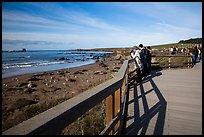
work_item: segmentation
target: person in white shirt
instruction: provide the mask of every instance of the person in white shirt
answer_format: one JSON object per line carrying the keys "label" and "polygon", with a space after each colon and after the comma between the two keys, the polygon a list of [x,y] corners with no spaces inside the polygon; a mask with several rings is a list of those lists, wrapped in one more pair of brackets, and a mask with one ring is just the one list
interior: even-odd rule
{"label": "person in white shirt", "polygon": [[135,66],[136,72],[138,76],[137,78],[137,82],[141,82],[142,81],[142,77],[141,72],[143,68],[143,66],[140,60],[140,50],[136,45],[134,48],[130,53],[131,53],[131,57],[135,60]]}
{"label": "person in white shirt", "polygon": [[201,58],[201,51],[198,47],[198,55],[197,62],[199,62]]}

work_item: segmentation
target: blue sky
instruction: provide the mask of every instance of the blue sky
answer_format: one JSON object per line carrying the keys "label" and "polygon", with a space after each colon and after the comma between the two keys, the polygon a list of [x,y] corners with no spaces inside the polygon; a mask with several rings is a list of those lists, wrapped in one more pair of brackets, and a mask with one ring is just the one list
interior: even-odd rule
{"label": "blue sky", "polygon": [[181,40],[186,39],[202,37],[202,2],[16,2],[2,2],[2,46],[3,50],[16,50],[26,48],[29,50],[44,49],[60,49],[93,48],[126,47],[131,47],[142,43],[147,46],[157,45],[171,43],[175,43]]}

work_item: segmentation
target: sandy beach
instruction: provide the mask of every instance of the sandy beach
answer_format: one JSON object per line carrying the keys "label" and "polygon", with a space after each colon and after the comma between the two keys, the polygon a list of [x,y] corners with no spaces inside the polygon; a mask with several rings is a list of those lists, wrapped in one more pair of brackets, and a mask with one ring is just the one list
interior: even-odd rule
{"label": "sandy beach", "polygon": [[60,103],[97,85],[105,81],[114,77],[114,75],[119,69],[122,64],[124,59],[118,59],[113,56],[108,58],[104,61],[99,61],[93,64],[67,69],[38,73],[28,74],[16,76],[11,77],[2,79],[2,131],[3,131],[13,126],[18,124],[27,119]]}

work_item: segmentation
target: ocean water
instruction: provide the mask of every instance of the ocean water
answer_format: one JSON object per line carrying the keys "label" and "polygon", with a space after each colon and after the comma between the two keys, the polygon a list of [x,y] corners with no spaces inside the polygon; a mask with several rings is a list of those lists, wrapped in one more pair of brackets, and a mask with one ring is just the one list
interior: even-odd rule
{"label": "ocean water", "polygon": [[32,50],[34,51],[20,52],[14,52],[2,51],[2,78],[4,78],[17,75],[38,72],[44,72],[52,70],[57,70],[67,68],[77,67],[80,66],[95,63],[97,59],[94,58],[98,57],[100,61],[106,54],[111,54],[111,52],[97,52],[79,51],[59,50]]}

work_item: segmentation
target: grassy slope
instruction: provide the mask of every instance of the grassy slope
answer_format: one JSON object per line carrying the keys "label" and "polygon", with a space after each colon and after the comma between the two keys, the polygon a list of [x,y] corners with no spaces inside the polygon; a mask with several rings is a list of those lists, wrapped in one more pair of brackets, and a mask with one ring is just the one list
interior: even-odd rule
{"label": "grassy slope", "polygon": [[193,45],[191,44],[182,44],[184,45],[177,43],[173,43],[169,44],[159,45],[151,46],[152,50],[153,48],[158,49],[166,48],[170,48],[174,46],[177,47],[190,47]]}
{"label": "grassy slope", "polygon": [[[156,45],[149,46],[153,49],[153,48],[156,49],[169,48],[174,46],[177,47],[191,47],[194,45],[190,44],[182,44],[184,45],[177,43],[169,43],[171,44]],[[118,48],[102,48],[88,49],[91,51],[113,51],[113,52],[117,50],[125,50],[130,51],[133,47],[134,46],[130,47]],[[146,46],[145,44],[144,46]]]}

